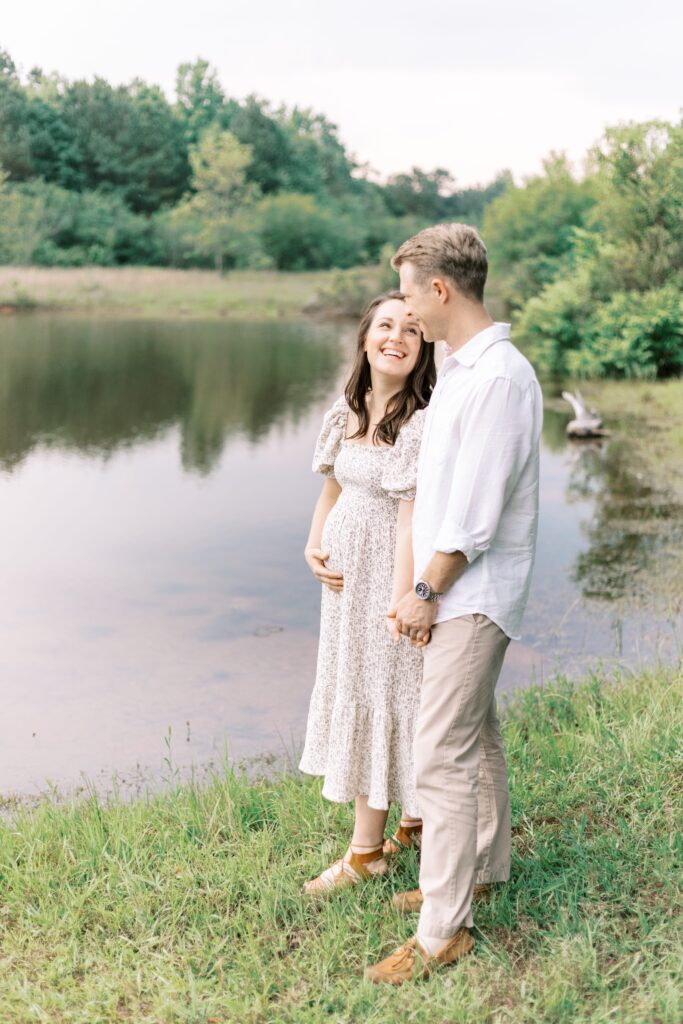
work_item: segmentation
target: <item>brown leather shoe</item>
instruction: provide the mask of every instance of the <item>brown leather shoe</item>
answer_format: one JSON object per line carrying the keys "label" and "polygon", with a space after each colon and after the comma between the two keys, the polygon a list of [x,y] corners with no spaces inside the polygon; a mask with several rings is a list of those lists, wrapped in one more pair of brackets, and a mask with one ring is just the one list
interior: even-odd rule
{"label": "brown leather shoe", "polygon": [[389,859],[405,849],[414,848],[418,850],[421,848],[422,830],[422,822],[418,823],[420,824],[409,826],[400,825],[392,837],[385,840],[383,846],[383,853],[385,858]]}
{"label": "brown leather shoe", "polygon": [[429,955],[420,945],[416,937],[409,939],[385,959],[366,968],[365,977],[374,983],[386,983],[398,986],[404,982],[421,978],[425,979],[438,967],[453,963],[471,951],[474,946],[474,940],[467,928],[462,927],[458,931],[435,956]]}
{"label": "brown leather shoe", "polygon": [[[392,903],[395,909],[402,913],[415,913],[419,912],[424,902],[424,898],[421,889],[419,889],[395,893],[392,897]],[[474,899],[479,898],[490,892],[493,888],[493,883],[481,883],[474,886],[473,895]]]}

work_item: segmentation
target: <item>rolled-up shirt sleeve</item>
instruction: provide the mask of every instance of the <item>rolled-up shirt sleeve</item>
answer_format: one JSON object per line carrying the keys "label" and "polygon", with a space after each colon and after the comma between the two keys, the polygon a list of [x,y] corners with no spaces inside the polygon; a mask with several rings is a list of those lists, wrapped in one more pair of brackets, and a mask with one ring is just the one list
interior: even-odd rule
{"label": "rolled-up shirt sleeve", "polygon": [[444,516],[436,537],[435,550],[446,553],[460,551],[470,564],[487,549],[496,533],[503,509],[532,453],[534,441],[533,428],[533,395],[530,390],[505,377],[496,377],[482,383],[470,397],[460,419],[459,449]]}

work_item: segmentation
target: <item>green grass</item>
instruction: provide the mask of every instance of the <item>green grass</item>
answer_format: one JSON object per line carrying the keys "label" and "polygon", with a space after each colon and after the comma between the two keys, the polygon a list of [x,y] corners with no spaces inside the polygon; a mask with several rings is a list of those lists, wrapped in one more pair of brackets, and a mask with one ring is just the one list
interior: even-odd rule
{"label": "green grass", "polygon": [[104,805],[95,797],[71,804],[48,802],[7,816],[0,832],[0,1018],[4,1022],[222,1022],[370,1022],[461,1022],[678,1024],[683,1017],[683,939],[680,919],[683,792],[681,670],[664,669],[611,683],[592,678],[576,690],[564,682],[519,693],[504,716],[513,800],[513,869],[511,882],[475,909],[477,945],[473,956],[426,982],[393,990],[372,987],[362,979],[363,967],[412,933],[415,919],[398,917],[388,902],[392,892],[416,883],[416,863],[409,853],[391,876],[314,903],[300,897],[300,884],[344,850],[351,822],[350,808],[325,802],[318,781],[290,777],[252,783],[229,772],[205,786],[179,785],[165,795]]}
{"label": "green grass", "polygon": [[333,271],[290,273],[270,271],[233,271],[222,277],[210,271],[131,267],[111,268],[51,268],[2,266],[0,270],[0,311],[9,312],[25,310],[82,311],[90,314],[159,317],[171,316],[213,318],[232,317],[243,319],[298,318],[306,306],[313,303],[320,289],[328,283]]}
{"label": "green grass", "polygon": [[[104,268],[53,268],[0,266],[0,314],[33,311],[83,312],[89,315],[139,317],[233,318],[242,320],[299,319],[305,312],[319,317],[358,316],[370,297],[387,288],[398,286],[377,266],[364,266],[342,271],[336,270],[301,272],[255,271],[232,271],[223,276],[211,271],[134,267]],[[501,305],[493,283],[486,294],[493,315],[501,315]]]}

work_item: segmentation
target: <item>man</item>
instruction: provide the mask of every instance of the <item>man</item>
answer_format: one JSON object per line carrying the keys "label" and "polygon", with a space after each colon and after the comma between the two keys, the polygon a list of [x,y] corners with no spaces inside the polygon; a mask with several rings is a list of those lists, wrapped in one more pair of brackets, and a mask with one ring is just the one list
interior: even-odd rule
{"label": "man", "polygon": [[509,878],[511,836],[507,771],[493,693],[510,639],[517,637],[528,594],[537,533],[539,441],[542,422],[542,396],[532,366],[510,341],[509,324],[493,322],[483,302],[487,270],[486,248],[474,229],[464,224],[442,224],[422,231],[399,247],[391,264],[399,271],[401,289],[427,340],[446,339],[446,354],[428,410],[421,447],[413,522],[413,542],[416,585],[391,612],[401,633],[424,647],[424,674],[414,750],[418,797],[424,818],[419,890],[393,898],[400,910],[421,909],[416,936],[365,973],[372,981],[399,984],[460,958],[473,947],[471,903],[475,892]]}

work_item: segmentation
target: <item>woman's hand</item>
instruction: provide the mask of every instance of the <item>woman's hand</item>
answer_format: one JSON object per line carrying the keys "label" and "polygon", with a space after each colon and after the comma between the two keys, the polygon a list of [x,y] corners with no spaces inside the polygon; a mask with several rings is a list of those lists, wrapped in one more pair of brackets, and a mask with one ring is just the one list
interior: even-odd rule
{"label": "woman's hand", "polygon": [[341,592],[343,588],[343,574],[332,571],[326,567],[324,563],[329,557],[329,552],[324,552],[319,548],[312,548],[306,547],[304,554],[305,560],[316,580],[326,586],[334,592]]}
{"label": "woman's hand", "polygon": [[400,639],[400,633],[397,626],[396,619],[396,608],[392,608],[386,613],[385,620],[385,624],[391,638],[397,643]]}
{"label": "woman's hand", "polygon": [[421,601],[411,589],[401,599],[398,603],[395,611],[397,628],[400,633],[408,638],[415,647],[424,647],[431,640],[431,628],[434,623],[437,613],[437,603]]}
{"label": "woman's hand", "polygon": [[[401,634],[398,627],[397,620],[397,612],[396,607],[392,607],[386,614],[385,619],[385,624],[391,638],[396,642],[400,641]],[[408,639],[413,647],[422,648],[426,646],[431,641],[431,630],[427,630],[422,636],[421,640]]]}

